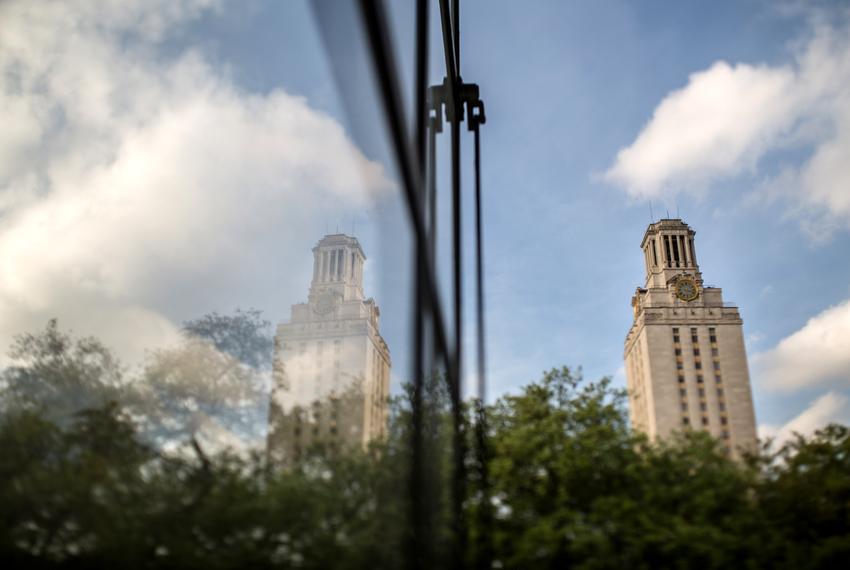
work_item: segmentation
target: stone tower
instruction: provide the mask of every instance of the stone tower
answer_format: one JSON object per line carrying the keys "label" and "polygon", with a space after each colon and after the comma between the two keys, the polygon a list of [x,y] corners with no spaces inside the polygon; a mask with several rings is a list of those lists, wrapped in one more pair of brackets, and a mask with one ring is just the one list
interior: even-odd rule
{"label": "stone tower", "polygon": [[757,443],[755,419],[741,319],[738,308],[722,301],[722,289],[704,286],[695,252],[693,229],[679,219],[663,219],[649,225],[641,243],[646,269],[645,286],[637,288],[632,300],[634,320],[626,338],[624,353],[632,427],[646,433],[653,440],[683,429],[704,429],[723,443],[726,453],[738,458],[743,451],[755,450]]}
{"label": "stone tower", "polygon": [[387,420],[387,402],[391,362],[388,348],[379,331],[380,311],[373,299],[364,297],[362,281],[365,256],[357,238],[342,234],[324,236],[313,249],[313,275],[307,302],[292,305],[290,322],[278,325],[275,338],[273,383],[271,401],[268,451],[273,458],[285,462],[297,461],[312,443],[320,441],[333,445],[365,445],[371,440],[385,435]]}

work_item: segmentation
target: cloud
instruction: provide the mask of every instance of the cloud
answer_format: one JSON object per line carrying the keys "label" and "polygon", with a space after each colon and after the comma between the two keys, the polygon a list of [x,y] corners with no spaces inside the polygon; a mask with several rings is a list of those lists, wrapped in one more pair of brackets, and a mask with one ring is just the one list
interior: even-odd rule
{"label": "cloud", "polygon": [[805,436],[810,436],[814,431],[834,422],[846,424],[850,422],[850,402],[847,397],[831,390],[813,402],[800,414],[782,426],[759,425],[759,436],[763,438],[772,437],[777,448],[792,438],[795,433]]}
{"label": "cloud", "polygon": [[362,155],[335,120],[311,108],[307,101],[278,89],[266,94],[245,93],[195,51],[188,50],[171,57],[162,56],[157,45],[175,29],[217,5],[213,0],[114,1],[108,2],[7,2],[0,4],[0,112],[4,118],[0,136],[0,350],[16,332],[41,328],[48,317],[59,317],[62,326],[102,337],[128,359],[138,359],[146,348],[176,339],[176,316],[205,303],[263,294],[294,300],[304,295],[309,278],[297,272],[328,212],[367,207],[392,186],[381,166]]}
{"label": "cloud", "polygon": [[812,318],[799,330],[782,340],[773,349],[754,355],[753,362],[756,376],[761,384],[769,389],[792,390],[833,383],[839,383],[850,387],[850,321],[850,300],[846,300],[838,305],[831,307]]}
{"label": "cloud", "polygon": [[[621,187],[632,196],[642,198],[669,197],[679,192],[702,192],[717,181],[745,173],[760,174],[763,181],[758,193],[762,198],[783,200],[790,216],[800,220],[804,229],[821,239],[837,228],[850,226],[850,194],[845,183],[850,176],[850,89],[850,26],[814,23],[811,36],[795,54],[792,63],[776,66],[717,61],[707,69],[692,74],[685,86],[668,94],[657,106],[651,118],[631,144],[619,151],[614,162],[604,174],[605,180]],[[802,149],[808,158],[797,164],[784,164],[775,172],[759,172],[760,160],[773,152],[791,148]]]}

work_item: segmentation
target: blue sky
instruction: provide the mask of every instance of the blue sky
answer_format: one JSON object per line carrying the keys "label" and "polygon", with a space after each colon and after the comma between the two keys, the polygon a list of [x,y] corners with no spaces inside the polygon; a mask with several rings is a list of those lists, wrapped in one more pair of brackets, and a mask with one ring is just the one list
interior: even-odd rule
{"label": "blue sky", "polygon": [[[480,85],[488,116],[482,139],[491,392],[513,390],[552,366],[581,365],[589,379],[611,374],[622,385],[622,343],[631,321],[630,297],[644,277],[639,243],[651,215],[678,214],[697,231],[697,254],[704,278],[740,306],[748,341],[757,417],[765,435],[807,430],[833,419],[850,422],[850,169],[850,26],[841,3],[711,2],[462,2],[462,74]],[[287,318],[289,304],[305,298],[310,269],[309,249],[326,230],[349,231],[353,222],[371,260],[367,286],[383,308],[383,330],[393,350],[396,376],[406,369],[409,238],[361,52],[336,41],[330,54],[347,62],[348,84],[335,83],[327,51],[307,2],[184,0],[172,3],[127,1],[102,10],[85,0],[70,8],[4,3],[0,35],[3,102],[14,127],[0,135],[0,252],[6,258],[0,308],[3,340],[56,314],[76,330],[111,337],[131,361],[135,344],[173,337],[180,320],[235,306],[258,306],[274,321]],[[389,2],[405,73],[410,76],[411,11],[403,2]],[[432,43],[440,42],[434,21]]]}

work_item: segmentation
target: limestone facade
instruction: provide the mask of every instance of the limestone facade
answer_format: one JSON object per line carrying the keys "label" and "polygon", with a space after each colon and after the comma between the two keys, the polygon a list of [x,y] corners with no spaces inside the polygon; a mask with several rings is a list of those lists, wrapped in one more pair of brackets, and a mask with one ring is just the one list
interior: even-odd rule
{"label": "limestone facade", "polygon": [[707,431],[721,442],[728,454],[736,457],[757,447],[756,426],[742,326],[743,322],[737,307],[723,301],[721,288],[704,286],[695,253],[694,240],[695,232],[679,219],[663,219],[649,226],[641,243],[646,267],[645,287],[638,287],[632,299],[634,320],[625,341],[624,355],[632,426],[648,435],[651,441],[679,430],[696,429]]}
{"label": "limestone facade", "polygon": [[273,377],[268,444],[269,452],[274,458],[286,462],[297,461],[312,443],[319,441],[334,445],[367,445],[369,441],[384,436],[386,429],[391,362],[388,346],[379,333],[380,311],[373,298],[365,298],[362,283],[365,256],[357,238],[342,234],[327,235],[313,248],[314,270],[307,302],[292,305],[290,322],[278,324],[275,339]]}

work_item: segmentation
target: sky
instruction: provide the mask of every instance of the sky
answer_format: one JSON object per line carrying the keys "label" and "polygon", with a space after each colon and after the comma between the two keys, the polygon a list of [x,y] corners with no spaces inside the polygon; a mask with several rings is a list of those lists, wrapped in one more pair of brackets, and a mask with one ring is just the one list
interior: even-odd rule
{"label": "sky", "polygon": [[[623,342],[631,322],[630,296],[644,280],[640,241],[650,220],[678,215],[693,228],[703,278],[741,308],[760,433],[782,439],[836,421],[850,423],[850,66],[850,11],[841,3],[750,0],[682,3],[645,1],[517,2],[462,1],[461,71],[465,80],[479,84],[488,114],[482,133],[488,368],[491,397],[517,389],[553,366],[581,366],[587,379],[609,376],[624,387]],[[408,369],[411,237],[361,41],[347,11],[339,8],[319,24],[307,1],[147,0],[0,3],[0,344],[57,316],[62,326],[104,339],[131,366],[143,360],[146,350],[175,341],[182,322],[209,312],[256,306],[273,322],[287,320],[290,304],[305,300],[311,273],[311,249],[324,233],[356,233],[367,253],[366,292],[378,301],[397,386]],[[412,77],[413,20],[409,2],[388,2],[402,77]],[[432,20],[432,83],[442,80],[439,26]],[[471,137],[464,133],[464,204],[469,212]],[[446,259],[448,200],[440,198],[440,251]],[[446,187],[446,144],[441,136],[438,165],[441,187]],[[471,217],[464,218],[465,262],[471,268]],[[448,266],[438,267],[444,298],[449,298]],[[466,270],[467,292],[474,275]]]}

